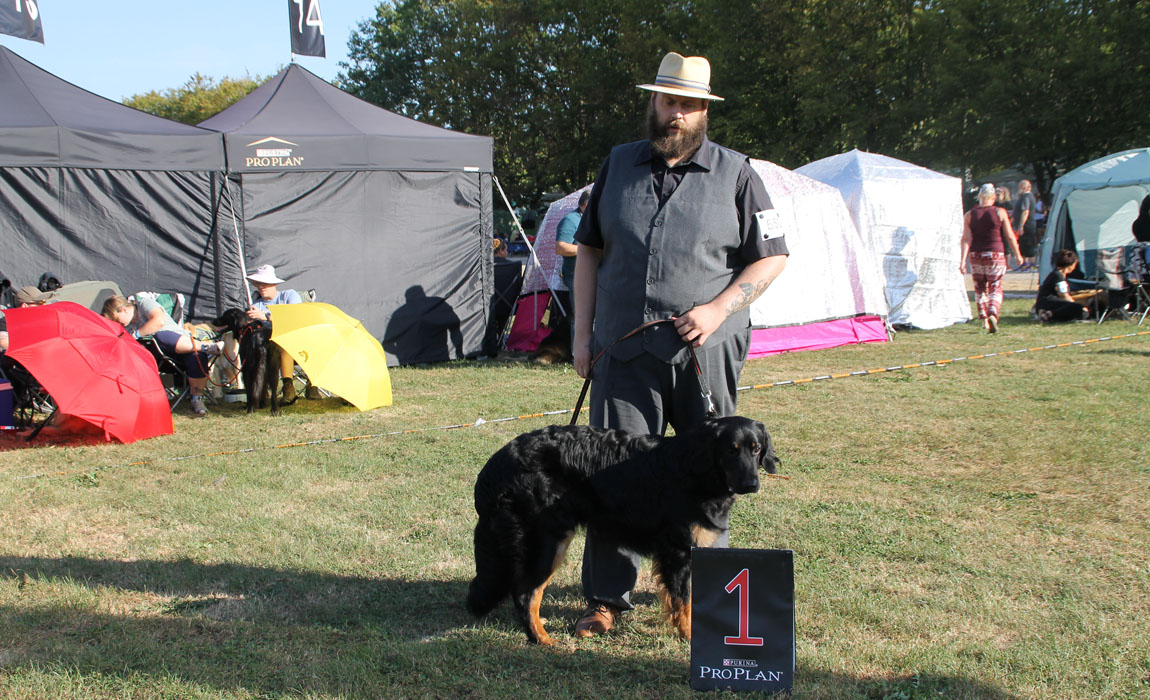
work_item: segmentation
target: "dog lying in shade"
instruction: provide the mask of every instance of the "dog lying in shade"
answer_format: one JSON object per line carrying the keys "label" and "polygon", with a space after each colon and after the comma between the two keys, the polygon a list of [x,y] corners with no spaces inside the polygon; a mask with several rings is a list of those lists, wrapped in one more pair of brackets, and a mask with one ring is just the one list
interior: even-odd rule
{"label": "dog lying in shade", "polygon": [[249,318],[244,310],[230,307],[211,323],[218,328],[230,330],[239,343],[237,353],[241,369],[241,374],[246,394],[247,412],[251,413],[270,404],[270,414],[278,417],[280,410],[280,373],[282,350],[278,345],[270,340],[272,328],[269,322]]}
{"label": "dog lying in shade", "polygon": [[563,560],[569,544],[579,526],[604,532],[639,554],[651,556],[670,622],[683,637],[690,638],[690,547],[713,545],[737,494],[753,493],[759,489],[759,468],[773,474],[780,463],[764,424],[745,417],[710,418],[684,434],[667,438],[582,426],[553,426],[519,436],[495,453],[481,470],[475,486],[475,503],[478,519],[474,535],[476,574],[469,587],[466,606],[474,616],[483,617],[509,596],[531,643],[552,644],[539,615],[543,591]]}

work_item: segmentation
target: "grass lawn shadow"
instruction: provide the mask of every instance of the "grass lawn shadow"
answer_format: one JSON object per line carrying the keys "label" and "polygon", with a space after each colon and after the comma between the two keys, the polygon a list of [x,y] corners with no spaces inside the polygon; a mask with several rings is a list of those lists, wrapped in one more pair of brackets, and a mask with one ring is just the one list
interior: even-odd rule
{"label": "grass lawn shadow", "polygon": [[[687,684],[689,647],[668,636],[666,653],[651,653],[644,647],[651,630],[625,624],[620,636],[578,641],[571,634],[580,593],[575,586],[553,586],[544,605],[555,617],[549,624],[559,644],[552,650],[527,644],[507,602],[484,623],[477,623],[462,608],[467,582],[375,579],[232,564],[206,564],[189,561],[136,561],[0,556],[0,582],[15,583],[21,591],[55,585],[97,591],[105,598],[111,590],[152,596],[157,602],[118,612],[66,602],[29,608],[0,605],[0,629],[12,631],[14,643],[0,643],[0,671],[78,675],[126,688],[153,687],[154,697],[180,697],[190,689],[225,693],[226,697],[326,695],[354,698],[439,696],[448,689],[453,697],[537,697],[561,693],[567,697],[693,697]],[[1010,700],[1010,694],[966,678],[915,676],[853,679],[823,668],[799,669],[797,685],[880,698],[962,697]],[[642,606],[653,605],[653,596],[642,595],[635,601]]]}

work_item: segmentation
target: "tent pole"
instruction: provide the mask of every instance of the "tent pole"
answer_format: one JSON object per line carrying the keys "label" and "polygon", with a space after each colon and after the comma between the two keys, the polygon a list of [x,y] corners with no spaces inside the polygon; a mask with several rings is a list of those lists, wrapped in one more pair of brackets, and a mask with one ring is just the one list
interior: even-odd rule
{"label": "tent pole", "polygon": [[230,179],[225,172],[224,177],[225,188],[228,194],[229,206],[233,223],[233,228],[235,233],[243,282],[243,287],[249,307],[252,305],[252,301],[250,292],[250,288],[247,282],[247,275],[244,248],[241,235],[238,229],[238,222],[235,213],[235,201],[230,188]]}
{"label": "tent pole", "polygon": [[502,198],[510,213],[517,228],[519,233],[528,247],[531,255],[531,259],[534,267],[539,273],[551,294],[564,318],[569,315],[567,313],[546,276],[536,254],[534,247],[531,242],[527,237],[513,208],[510,203],[497,177],[492,174],[492,179],[498,188]]}

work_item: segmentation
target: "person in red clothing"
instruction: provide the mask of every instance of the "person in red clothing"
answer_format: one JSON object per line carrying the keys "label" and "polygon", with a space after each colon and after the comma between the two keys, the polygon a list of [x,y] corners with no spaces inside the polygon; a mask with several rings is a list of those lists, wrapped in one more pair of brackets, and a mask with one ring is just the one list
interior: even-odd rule
{"label": "person in red clothing", "polygon": [[1007,211],[995,205],[996,195],[994,184],[982,184],[979,193],[979,204],[964,215],[963,235],[961,244],[960,271],[965,274],[966,263],[969,258],[978,308],[978,314],[986,330],[991,333],[997,333],[999,313],[1003,299],[1002,279],[1007,270],[1006,245],[1017,260],[1023,260]]}

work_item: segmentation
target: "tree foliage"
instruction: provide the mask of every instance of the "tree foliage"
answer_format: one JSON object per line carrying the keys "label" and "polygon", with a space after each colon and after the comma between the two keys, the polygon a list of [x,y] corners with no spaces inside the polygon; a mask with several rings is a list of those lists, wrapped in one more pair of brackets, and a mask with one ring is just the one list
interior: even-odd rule
{"label": "tree foliage", "polygon": [[212,78],[196,73],[181,87],[160,92],[154,91],[126,98],[123,102],[127,106],[180,122],[194,125],[216,114],[247,95],[267,79],[259,76],[248,76],[237,79],[225,77],[216,82]]}
{"label": "tree foliage", "polygon": [[728,100],[711,105],[711,134],[717,142],[789,167],[855,148],[888,154],[944,171],[983,173],[1004,167],[1023,167],[1045,189],[1056,175],[1089,159],[1150,141],[1150,122],[1141,115],[1150,93],[1145,81],[1150,4],[1140,0],[752,0],[691,0],[677,3],[631,0],[388,0],[352,36],[342,86],[377,104],[422,121],[495,138],[497,173],[513,193],[526,200],[552,189],[568,191],[589,181],[612,145],[641,137],[646,95],[633,86],[652,80],[661,55],[669,51],[708,56],[713,66],[712,89]]}

